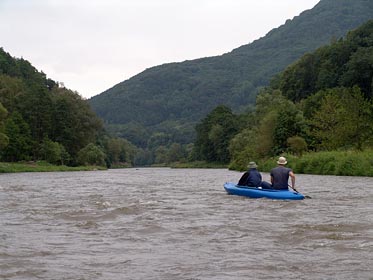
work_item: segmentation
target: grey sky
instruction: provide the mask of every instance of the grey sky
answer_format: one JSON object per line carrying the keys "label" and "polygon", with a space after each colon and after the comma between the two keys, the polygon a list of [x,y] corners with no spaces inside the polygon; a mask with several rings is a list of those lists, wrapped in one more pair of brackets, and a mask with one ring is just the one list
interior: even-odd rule
{"label": "grey sky", "polygon": [[287,20],[316,5],[320,0],[0,0],[0,47],[14,56],[29,60],[39,71],[43,71],[51,79],[64,83],[66,87],[78,91],[85,99],[98,94],[120,82],[129,78],[152,66],[170,62],[176,62],[210,56],[220,55],[263,36],[273,28],[280,26]]}

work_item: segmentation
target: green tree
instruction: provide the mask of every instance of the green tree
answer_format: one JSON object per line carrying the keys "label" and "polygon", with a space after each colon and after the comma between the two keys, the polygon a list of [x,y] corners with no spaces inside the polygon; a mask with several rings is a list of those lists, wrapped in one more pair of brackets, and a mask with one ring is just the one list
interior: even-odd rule
{"label": "green tree", "polygon": [[370,20],[357,29],[349,33],[345,38],[332,42],[330,45],[322,47],[310,54],[306,54],[295,63],[287,67],[280,77],[276,84],[286,97],[295,102],[298,102],[307,97],[314,94],[318,91],[330,88],[341,87],[352,87],[356,85],[360,87],[365,96],[370,99],[372,98],[373,62],[373,20]]}
{"label": "green tree", "polygon": [[306,150],[307,152],[307,144],[304,138],[303,138],[299,136],[295,136],[288,138],[287,141],[289,148],[290,152],[294,153],[296,155],[301,156]]}
{"label": "green tree", "polygon": [[255,110],[255,114],[257,122],[256,125],[258,125],[261,119],[262,120],[269,112],[273,111],[277,111],[280,107],[286,106],[287,101],[289,100],[283,96],[281,91],[279,90],[275,90],[270,88],[266,88],[261,90],[257,96],[256,101]]}
{"label": "green tree", "polygon": [[340,148],[354,147],[361,150],[365,143],[371,142],[373,137],[373,126],[371,120],[373,119],[372,110],[372,103],[364,98],[364,96],[357,86],[351,89],[345,88],[338,88],[327,90],[323,99],[319,110],[314,115],[311,121],[313,126],[312,133],[319,142],[319,147],[329,150],[334,150]]}
{"label": "green tree", "polygon": [[167,154],[167,162],[171,163],[174,162],[182,161],[186,159],[186,153],[184,148],[181,144],[177,143],[172,143],[169,148]]}
{"label": "green tree", "polygon": [[96,116],[90,108],[87,102],[81,98],[81,97],[78,93],[65,89],[57,88],[53,90],[53,119],[52,117],[53,129],[50,135],[52,140],[62,144],[74,159],[77,155],[78,151],[90,143],[95,143],[100,130],[102,130],[103,125],[101,120]]}
{"label": "green tree", "polygon": [[66,162],[68,162],[70,156],[69,155],[64,147],[64,146],[57,142],[54,142],[47,138],[45,138],[41,145],[41,149],[40,153],[42,158],[43,159],[50,163],[55,164],[62,164],[62,165]]}
{"label": "green tree", "polygon": [[170,139],[169,135],[163,132],[156,132],[152,134],[148,141],[147,146],[150,149],[155,149],[156,147],[163,146],[167,146],[170,141]]}
{"label": "green tree", "polygon": [[92,143],[89,143],[86,147],[82,148],[78,153],[78,163],[81,165],[87,165],[104,166],[106,165],[105,160],[106,155],[105,154],[100,147],[97,146]]}
{"label": "green tree", "polygon": [[373,75],[373,46],[370,47],[358,49],[351,57],[349,61],[346,65],[346,70],[341,78],[341,85],[348,87],[354,85],[358,85],[367,98],[373,99],[372,89]]}
{"label": "green tree", "polygon": [[293,101],[299,101],[304,98],[308,96],[314,92],[317,77],[316,73],[318,70],[318,57],[314,54],[307,54],[300,58],[296,64],[290,66],[283,72],[283,76],[280,84],[280,88],[282,92],[286,93],[286,96]]}
{"label": "green tree", "polygon": [[151,150],[138,148],[134,157],[134,165],[137,166],[147,166],[151,165],[154,161],[154,154],[150,151]]}
{"label": "green tree", "polygon": [[238,131],[239,128],[238,119],[227,106],[218,106],[205,118],[196,126],[197,137],[195,142],[193,154],[195,159],[200,160],[205,160],[211,162],[216,162],[227,163],[230,161],[229,146],[230,141]]}
{"label": "green tree", "polygon": [[12,77],[5,75],[0,75],[0,103],[2,103],[5,108],[9,111],[9,113],[13,112],[17,107],[19,102],[18,100],[20,95],[22,95],[25,91],[25,86],[21,79]]}
{"label": "green tree", "polygon": [[22,117],[21,114],[16,111],[11,114],[5,123],[5,133],[9,139],[9,144],[5,148],[2,153],[2,158],[6,161],[14,161],[27,160],[31,158],[31,154],[33,143],[33,141],[29,127]]}
{"label": "green tree", "polygon": [[[69,164],[76,164],[78,151],[90,143],[96,143],[103,129],[102,121],[93,112],[86,101],[77,93],[61,87],[42,72],[37,71],[27,60],[14,58],[0,47],[0,103],[5,107],[9,114],[8,119],[0,119],[4,125],[0,129],[2,147],[9,140],[9,145],[1,151],[2,159],[13,161],[25,159],[44,159],[48,156],[50,162],[66,162],[68,153],[72,156]],[[60,151],[63,158],[60,158]]]}
{"label": "green tree", "polygon": [[267,113],[263,119],[261,121],[258,130],[257,150],[258,154],[262,157],[266,157],[273,154],[270,152],[273,150],[274,144],[274,135],[277,123],[277,120],[278,112],[274,110]]}
{"label": "green tree", "polygon": [[135,147],[130,143],[126,140],[121,138],[110,138],[107,140],[106,147],[106,151],[108,158],[108,159],[111,164],[122,164],[124,163],[132,165],[134,164]]}
{"label": "green tree", "polygon": [[277,118],[275,122],[275,127],[273,133],[273,141],[272,154],[277,155],[283,152],[288,148],[288,144],[287,139],[296,136],[302,136],[306,134],[307,127],[306,122],[301,111],[292,102],[288,101],[287,104],[283,104],[286,106],[281,106],[277,112]]}
{"label": "green tree", "polygon": [[160,146],[156,148],[154,152],[154,162],[157,164],[164,163],[168,163],[167,152],[168,154],[168,149],[164,146]]}
{"label": "green tree", "polygon": [[34,158],[38,159],[39,145],[42,142],[44,138],[51,134],[52,122],[52,101],[51,97],[48,92],[45,88],[28,88],[28,92],[26,92],[18,96],[18,104],[17,106],[19,111],[22,115],[22,117],[27,123],[30,129],[31,135],[34,140],[35,145],[33,149],[33,154]]}
{"label": "green tree", "polygon": [[248,128],[241,131],[232,138],[229,145],[229,149],[231,158],[230,168],[235,169],[242,170],[246,169],[247,166],[250,161],[256,160],[259,158],[258,149],[258,134],[257,129],[252,129]]}
{"label": "green tree", "polygon": [[0,151],[5,148],[8,144],[9,143],[9,139],[7,135],[5,134],[4,133],[4,121],[6,117],[8,112],[7,111],[0,102]]}
{"label": "green tree", "polygon": [[256,109],[256,116],[258,120],[258,145],[257,147],[259,155],[263,157],[277,155],[285,151],[288,147],[287,139],[294,136],[306,136],[307,124],[302,112],[295,104],[284,97],[279,90],[266,89],[259,94],[257,98]]}

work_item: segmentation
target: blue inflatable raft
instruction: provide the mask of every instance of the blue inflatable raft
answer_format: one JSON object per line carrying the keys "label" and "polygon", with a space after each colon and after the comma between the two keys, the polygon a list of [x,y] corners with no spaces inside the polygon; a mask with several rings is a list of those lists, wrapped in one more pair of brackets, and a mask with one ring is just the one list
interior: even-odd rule
{"label": "blue inflatable raft", "polygon": [[224,187],[228,194],[243,196],[249,197],[252,198],[267,198],[271,199],[290,200],[301,200],[305,198],[303,194],[296,192],[288,190],[281,190],[263,189],[255,188],[251,187],[239,186],[233,183],[224,183]]}

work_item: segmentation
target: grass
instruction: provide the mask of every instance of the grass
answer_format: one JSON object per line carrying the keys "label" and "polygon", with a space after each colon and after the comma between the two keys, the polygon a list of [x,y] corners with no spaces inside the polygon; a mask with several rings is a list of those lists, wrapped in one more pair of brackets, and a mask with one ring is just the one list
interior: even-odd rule
{"label": "grass", "polygon": [[0,162],[0,173],[5,173],[28,172],[44,172],[67,171],[85,171],[102,170],[106,170],[106,167],[92,166],[84,166],[72,167],[61,165],[59,166],[53,165],[43,161],[38,161],[36,162],[20,162],[14,163],[4,162]]}
{"label": "grass", "polygon": [[[321,152],[307,153],[300,157],[289,154],[284,155],[288,161],[287,167],[292,168],[295,173],[302,174],[332,175],[345,176],[364,176],[373,177],[373,149],[362,151],[341,151]],[[43,161],[36,162],[22,162],[14,163],[0,162],[0,173],[29,172],[76,171],[106,170],[106,167],[90,166],[80,166],[76,167],[60,166],[53,165]],[[210,163],[202,161],[197,162],[175,163],[168,167],[177,168],[228,168],[227,165],[216,163]],[[263,172],[269,172],[272,168],[276,166],[277,157],[264,160],[258,160],[259,170]],[[115,166],[122,169],[125,166]]]}
{"label": "grass", "polygon": [[[373,177],[373,150],[367,150],[363,151],[339,151],[323,152],[307,153],[300,157],[298,157],[291,155],[285,155],[288,161],[287,166],[293,169],[294,173],[305,174],[332,175],[345,176],[366,176]],[[273,158],[260,162],[260,169],[267,172],[276,165],[277,158]]]}

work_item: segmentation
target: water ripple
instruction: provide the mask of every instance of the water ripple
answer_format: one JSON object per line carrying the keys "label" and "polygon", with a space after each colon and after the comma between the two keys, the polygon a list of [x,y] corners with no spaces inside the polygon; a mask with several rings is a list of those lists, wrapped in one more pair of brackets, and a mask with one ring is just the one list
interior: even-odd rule
{"label": "water ripple", "polygon": [[241,173],[219,169],[214,170],[192,169],[142,168],[89,172],[14,174],[1,174],[0,194],[0,279],[12,280],[25,279],[186,279],[194,280],[219,279],[225,280],[242,279],[371,279],[372,269],[373,232],[371,227],[373,219],[372,203],[373,191],[370,178],[297,175],[298,189],[313,198],[301,201],[276,201],[265,199],[252,199],[228,195],[224,192],[223,182],[239,180]]}

